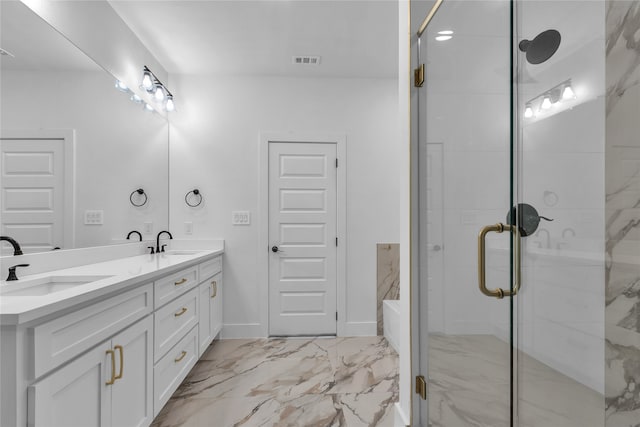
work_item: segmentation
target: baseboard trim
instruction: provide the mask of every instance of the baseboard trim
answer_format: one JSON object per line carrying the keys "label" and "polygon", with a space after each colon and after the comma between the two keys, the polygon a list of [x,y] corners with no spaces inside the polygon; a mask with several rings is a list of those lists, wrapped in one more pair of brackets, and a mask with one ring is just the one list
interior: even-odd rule
{"label": "baseboard trim", "polygon": [[394,426],[397,427],[406,427],[410,426],[410,422],[408,417],[404,413],[399,401],[394,404],[395,408],[395,417]]}
{"label": "baseboard trim", "polygon": [[377,336],[377,322],[345,322],[344,333],[342,336],[348,337],[351,336]]}
{"label": "baseboard trim", "polygon": [[222,330],[220,334],[221,339],[253,338],[266,338],[263,331],[262,325],[259,323],[252,323],[248,324],[224,324]]}

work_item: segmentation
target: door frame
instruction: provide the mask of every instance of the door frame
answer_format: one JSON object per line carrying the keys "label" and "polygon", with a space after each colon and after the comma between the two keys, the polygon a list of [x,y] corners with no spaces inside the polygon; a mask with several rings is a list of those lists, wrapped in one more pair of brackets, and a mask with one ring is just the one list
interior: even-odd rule
{"label": "door frame", "polygon": [[0,132],[0,141],[6,139],[55,140],[62,140],[64,148],[64,160],[65,164],[64,173],[64,188],[65,192],[64,201],[64,205],[65,213],[63,221],[63,239],[64,249],[71,249],[75,248],[75,244],[76,190],[75,186],[76,166],[75,135],[75,130],[71,129],[2,129]]}
{"label": "door frame", "polygon": [[304,132],[261,132],[259,140],[259,199],[258,216],[259,238],[257,282],[259,287],[260,329],[263,337],[269,336],[269,187],[269,143],[323,143],[336,144],[336,152],[340,163],[337,169],[336,196],[336,226],[338,241],[336,264],[336,291],[338,319],[337,324],[337,336],[344,336],[346,328],[346,249],[347,245],[346,232],[346,173],[347,167],[346,144],[346,134],[336,133]]}

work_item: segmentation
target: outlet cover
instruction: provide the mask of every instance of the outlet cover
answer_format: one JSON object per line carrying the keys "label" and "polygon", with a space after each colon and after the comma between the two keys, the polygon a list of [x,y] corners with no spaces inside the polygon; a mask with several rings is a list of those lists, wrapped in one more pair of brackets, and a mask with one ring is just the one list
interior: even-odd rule
{"label": "outlet cover", "polygon": [[151,222],[144,222],[143,225],[143,234],[152,234],[153,232],[153,223]]}
{"label": "outlet cover", "polygon": [[84,224],[87,225],[103,225],[103,217],[104,211],[102,210],[85,210],[84,215]]}
{"label": "outlet cover", "polygon": [[193,234],[193,222],[184,222],[184,233],[189,235]]}
{"label": "outlet cover", "polygon": [[232,214],[232,225],[249,225],[250,223],[250,212],[248,211],[233,211]]}

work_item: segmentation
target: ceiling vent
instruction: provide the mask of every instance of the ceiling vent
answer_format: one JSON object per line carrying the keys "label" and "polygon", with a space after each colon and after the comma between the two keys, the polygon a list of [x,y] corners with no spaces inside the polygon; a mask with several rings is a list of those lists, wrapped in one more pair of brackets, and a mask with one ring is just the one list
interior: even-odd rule
{"label": "ceiling vent", "polygon": [[299,55],[301,56],[293,56],[292,59],[292,63],[296,65],[319,65],[321,57],[319,56],[306,56]]}
{"label": "ceiling vent", "polygon": [[15,57],[13,54],[1,48],[0,49],[0,56],[4,56]]}

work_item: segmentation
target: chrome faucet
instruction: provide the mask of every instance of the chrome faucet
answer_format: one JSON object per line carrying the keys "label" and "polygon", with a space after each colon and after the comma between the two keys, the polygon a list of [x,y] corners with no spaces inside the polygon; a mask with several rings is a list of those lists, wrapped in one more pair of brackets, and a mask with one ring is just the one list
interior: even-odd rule
{"label": "chrome faucet", "polygon": [[8,236],[0,236],[0,241],[6,241],[10,243],[13,247],[14,251],[14,256],[23,255],[23,253],[20,246],[16,240]]}
{"label": "chrome faucet", "polygon": [[139,240],[140,242],[142,241],[142,237],[141,233],[135,230],[131,231],[130,231],[127,236],[126,239],[129,240],[131,235],[133,234],[137,234],[139,236]]}
{"label": "chrome faucet", "polygon": [[[550,248],[551,243],[550,242],[550,234],[548,230],[541,227],[542,228],[539,228],[535,234],[535,236],[538,236],[541,232],[545,232],[546,234],[546,248]],[[540,242],[540,247],[542,247],[541,243]]]}
{"label": "chrome faucet", "polygon": [[162,248],[160,245],[160,236],[165,233],[168,234],[169,238],[169,239],[173,239],[172,234],[168,231],[160,231],[157,236],[156,253],[164,252],[165,251],[164,247],[167,245],[162,245]]}

